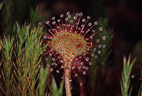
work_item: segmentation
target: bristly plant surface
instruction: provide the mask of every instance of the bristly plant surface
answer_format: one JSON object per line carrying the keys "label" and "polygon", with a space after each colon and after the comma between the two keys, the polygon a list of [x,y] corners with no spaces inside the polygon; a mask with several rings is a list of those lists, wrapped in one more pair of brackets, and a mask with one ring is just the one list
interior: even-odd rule
{"label": "bristly plant surface", "polygon": [[[55,67],[59,66],[61,67],[55,71],[58,73],[60,73],[61,68],[62,69],[64,70],[63,77],[61,77],[65,79],[65,84],[66,94],[67,96],[71,96],[71,87],[70,82],[72,81],[72,77],[74,77],[76,78],[81,75],[81,76],[84,75],[88,74],[89,66],[93,64],[92,63],[90,60],[90,56],[94,57],[94,59],[95,59],[99,56],[97,55],[102,53],[102,48],[105,48],[105,44],[103,42],[106,38],[105,34],[101,35],[101,37],[99,38],[95,38],[96,34],[99,34],[104,29],[100,26],[99,28],[94,29],[98,23],[97,21],[96,21],[92,23],[89,21],[91,17],[89,16],[86,17],[88,18],[83,18],[83,13],[77,13],[73,16],[71,16],[70,12],[67,12],[66,16],[63,14],[60,15],[60,19],[57,20],[57,22],[55,17],[52,17],[52,21],[46,21],[47,27],[41,22],[40,23],[47,31],[48,32],[44,32],[44,44],[46,45],[48,44],[47,48],[45,49],[43,54],[45,55],[49,54],[50,57],[52,57],[53,64],[52,62],[51,66],[50,71],[54,71],[55,69]],[[79,81],[79,85],[82,86],[83,86],[83,82],[81,81]],[[50,65],[51,64],[47,65],[50,66]],[[83,94],[81,91],[80,94],[82,93]],[[92,51],[92,55],[91,53]]]}
{"label": "bristly plant surface", "polygon": [[[105,17],[105,19],[100,18],[98,22],[99,22],[97,28],[102,27],[103,29],[103,31],[98,33],[94,38],[95,41],[97,38],[101,38],[102,36],[106,36],[106,40],[99,41],[103,44],[105,44],[105,48],[103,48],[103,47],[97,49],[97,50],[99,49],[101,52],[102,53],[98,55],[97,54],[97,59],[94,59],[93,55],[96,55],[92,50],[91,54],[92,56],[90,58],[90,62],[91,60],[92,64],[89,71],[90,72],[89,76],[90,86],[91,91],[90,95],[92,96],[97,95],[101,95],[105,94],[101,92],[103,91],[104,93],[106,89],[105,82],[107,70],[108,67],[111,62],[111,58],[110,60],[109,57],[111,53],[112,49],[111,51],[112,36],[113,37],[112,31],[108,26],[108,21]],[[101,91],[100,89],[101,87]]]}
{"label": "bristly plant surface", "polygon": [[123,68],[122,79],[121,84],[121,88],[122,96],[131,96],[131,93],[132,89],[130,87],[130,77],[132,68],[135,62],[135,58],[131,63],[130,60],[130,55],[127,61],[125,56],[124,58],[123,62],[124,60],[123,65],[124,63]]}
{"label": "bristly plant surface", "polygon": [[[6,37],[1,41],[2,49],[2,62],[0,66],[1,72],[0,71],[0,76],[2,79],[0,87],[0,92],[6,96],[41,96],[44,94],[45,96],[49,94],[49,89],[46,93],[45,89],[47,86],[46,81],[49,73],[49,69],[48,67],[44,69],[40,66],[43,66],[41,60],[41,53],[43,52],[44,48],[43,46],[42,48],[42,28],[40,27],[31,28],[30,24],[26,26],[26,25],[21,26],[21,28],[17,23],[17,27],[15,31],[16,31],[17,35],[15,38],[11,37],[7,38]],[[58,91],[58,89],[51,85],[51,87],[55,89],[51,92]],[[62,90],[62,87],[59,89]],[[56,85],[56,83],[53,84]],[[61,91],[60,94],[62,94]]]}

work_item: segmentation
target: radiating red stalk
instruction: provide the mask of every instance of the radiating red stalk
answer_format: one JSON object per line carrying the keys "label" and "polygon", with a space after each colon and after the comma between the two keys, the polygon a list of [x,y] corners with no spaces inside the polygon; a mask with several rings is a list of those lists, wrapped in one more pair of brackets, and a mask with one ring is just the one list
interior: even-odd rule
{"label": "radiating red stalk", "polygon": [[[88,15],[86,19],[82,19],[83,13],[76,13],[72,20],[70,13],[71,12],[67,12],[67,15],[65,16],[62,13],[60,16],[61,19],[58,19],[57,22],[55,17],[52,17],[52,22],[46,21],[47,26],[48,24],[48,28],[42,23],[40,21],[40,25],[42,25],[47,31],[48,32],[44,34],[44,41],[43,39],[44,44],[42,45],[47,45],[47,47],[43,54],[46,55],[50,54],[49,55],[52,59],[53,62],[50,67],[51,69],[49,70],[58,72],[59,74],[61,69],[64,69],[63,77],[65,80],[66,94],[67,96],[71,96],[71,86],[70,81],[72,81],[72,78],[82,78],[80,79],[75,79],[78,80],[80,87],[80,96],[85,96],[84,91],[84,84],[82,77],[88,74],[89,66],[93,65],[92,64],[90,61],[89,57],[92,56],[96,59],[98,54],[101,54],[101,51],[99,49],[103,46],[100,42],[103,40],[105,40],[105,36],[104,36],[100,39],[93,40],[97,33],[103,30],[103,29],[101,26],[97,32],[93,29],[97,24],[97,21],[93,22],[95,23],[93,24],[89,22],[90,18]],[[61,67],[59,69],[55,70],[55,67],[59,66],[61,63]],[[95,52],[90,54],[91,50]],[[65,22],[64,23],[64,19],[65,17]]]}

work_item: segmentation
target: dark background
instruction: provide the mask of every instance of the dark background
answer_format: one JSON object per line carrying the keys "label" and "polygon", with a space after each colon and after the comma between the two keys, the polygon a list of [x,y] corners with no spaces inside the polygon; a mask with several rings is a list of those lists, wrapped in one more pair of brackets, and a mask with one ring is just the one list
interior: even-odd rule
{"label": "dark background", "polygon": [[[38,5],[41,14],[44,16],[45,20],[49,20],[53,16],[59,16],[59,14],[68,12],[69,10],[71,13],[82,12],[83,12],[84,16],[90,15],[92,21],[97,20],[101,17],[103,18],[107,18],[109,22],[109,23],[108,27],[114,30],[113,31],[112,47],[112,52],[110,58],[112,62],[109,66],[107,73],[106,80],[104,80],[106,85],[105,95],[101,95],[104,96],[121,96],[120,81],[121,73],[123,66],[123,57],[129,55],[130,53],[134,59],[134,57],[138,58],[134,67],[131,74],[136,76],[136,78],[132,79],[131,80],[131,85],[133,90],[132,92],[132,96],[136,96],[138,92],[140,85],[140,78],[141,80],[140,72],[142,64],[141,60],[139,60],[138,54],[142,54],[137,49],[138,44],[141,44],[142,40],[142,34],[141,36],[142,30],[142,1],[140,0],[31,0],[33,4]],[[89,91],[87,91],[86,92],[86,96],[87,96],[87,92],[88,92],[89,95]],[[0,28],[1,32],[2,35],[2,28]],[[142,47],[138,49],[142,50]],[[88,89],[87,89],[85,90],[90,90]]]}
{"label": "dark background", "polygon": [[[89,15],[92,17],[91,20],[97,20],[101,17],[106,18],[108,19],[109,23],[108,27],[112,29],[113,29],[112,51],[112,53],[109,59],[113,61],[112,62],[109,66],[107,73],[107,76],[105,81],[107,86],[106,88],[107,88],[104,96],[120,96],[121,93],[120,88],[120,80],[123,63],[123,59],[124,55],[127,56],[131,54],[133,58],[138,56],[134,53],[136,53],[136,47],[139,41],[140,43],[142,39],[142,34],[141,36],[142,30],[142,4],[141,0],[41,0],[43,1],[39,1],[39,6],[41,13],[45,16],[47,20],[54,16],[58,15],[57,16],[61,13],[65,13],[65,12],[69,11],[73,13],[78,12],[82,12],[85,16]],[[140,69],[142,68],[138,68],[139,64],[141,67],[142,63],[142,62],[136,62],[135,66],[133,69],[132,74],[137,76],[136,78],[132,79],[131,80],[131,85],[133,90],[132,92],[132,96],[136,96],[137,95],[140,84],[140,79],[139,81],[140,75]]]}

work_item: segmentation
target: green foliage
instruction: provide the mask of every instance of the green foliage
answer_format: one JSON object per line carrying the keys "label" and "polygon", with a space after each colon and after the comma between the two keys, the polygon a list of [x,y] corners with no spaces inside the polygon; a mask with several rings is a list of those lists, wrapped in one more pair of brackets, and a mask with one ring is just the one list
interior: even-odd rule
{"label": "green foliage", "polygon": [[[13,32],[13,29],[17,21],[19,24],[20,25],[21,25],[26,22],[31,21],[29,22],[35,25],[35,23],[40,22],[38,21],[43,19],[42,18],[39,14],[39,12],[38,8],[35,10],[32,9],[32,6],[34,6],[35,0],[33,4],[32,0],[5,0],[4,3],[3,3],[0,5],[4,4],[2,12],[2,23],[3,31],[5,32],[2,32],[6,35],[15,35],[17,34]],[[31,7],[31,11],[29,11],[30,9]],[[29,17],[31,18],[26,18]]]}
{"label": "green foliage", "polygon": [[[40,57],[40,55],[43,50],[43,49],[41,46],[42,42],[41,42],[42,28],[39,28],[41,27],[31,29],[30,26],[25,26],[25,25],[21,27],[18,24],[17,27],[17,37],[15,38],[4,38],[2,42],[1,41],[2,47],[3,59],[2,57],[3,62],[2,67],[3,65],[2,71],[2,75],[4,83],[6,87],[7,88],[2,88],[2,90],[7,90],[3,92],[8,96],[14,95],[19,96],[29,94],[32,96],[36,96],[37,93],[34,93],[35,88],[34,88],[37,82],[38,78],[38,72],[40,67],[39,64],[41,60]],[[16,61],[12,59],[16,58]],[[13,91],[16,90],[17,88],[17,91]],[[41,35],[39,35],[40,33]]]}
{"label": "green foliage", "polygon": [[30,12],[31,10],[30,15],[30,22],[32,25],[36,25],[40,23],[39,22],[43,21],[43,17],[40,15],[38,7],[34,10],[31,9]]}
{"label": "green foliage", "polygon": [[[2,62],[3,60],[1,67],[0,65],[1,73],[1,74],[3,85],[0,85],[0,92],[1,92],[7,96],[47,96],[49,93],[49,89],[48,91],[46,90],[45,92],[45,88],[50,87],[52,92],[53,96],[62,96],[63,82],[61,84],[59,89],[58,89],[54,79],[53,78],[52,84],[51,86],[47,86],[46,82],[47,78],[50,79],[48,76],[49,74],[49,69],[48,67],[44,68],[39,66],[43,65],[41,61],[41,54],[45,47],[42,47],[42,28],[38,26],[36,29],[36,27],[32,28],[31,27],[30,25],[26,25],[20,26],[17,24],[17,26],[15,29],[17,35],[13,38],[13,37],[6,38],[6,37],[1,41],[2,49],[2,55],[3,53]],[[51,62],[46,62],[49,63]]]}
{"label": "green foliage", "polygon": [[98,22],[98,27],[97,25],[98,28],[101,27],[103,28],[103,31],[102,32],[98,32],[97,36],[95,37],[99,38],[103,38],[101,37],[106,36],[106,39],[104,40],[99,41],[101,42],[101,44],[105,45],[105,48],[104,48],[99,49],[103,52],[102,53],[98,55],[97,61],[96,61],[98,65],[103,66],[101,67],[105,67],[111,62],[108,62],[108,57],[110,56],[111,50],[111,42],[113,35],[112,34],[112,30],[110,29],[108,29],[108,22],[106,18],[104,19],[100,18]]}
{"label": "green foliage", "polygon": [[127,61],[125,56],[123,62],[123,65],[124,63],[123,68],[122,79],[121,84],[121,88],[122,96],[131,96],[130,82],[130,74],[133,66],[135,62],[135,58],[131,63],[130,60],[130,55]]}
{"label": "green foliage", "polygon": [[43,94],[45,90],[46,84],[47,76],[49,72],[48,73],[49,70],[47,66],[45,69],[42,67],[41,66],[40,72],[39,85],[39,95],[42,96],[43,96]]}
{"label": "green foliage", "polygon": [[[135,64],[136,65],[132,68],[141,74],[138,76],[142,77],[142,58],[141,60],[142,56],[142,49],[141,51],[142,47],[142,42],[140,42],[142,41],[138,42],[133,50],[132,54],[134,54],[132,56],[138,59],[136,60]],[[142,82],[141,80],[140,88],[138,94],[138,96],[142,96]],[[136,78],[137,78],[137,77],[136,76]]]}
{"label": "green foliage", "polygon": [[[105,82],[102,80],[105,80],[106,73],[108,64],[111,62],[109,60],[108,62],[109,55],[110,57],[111,49],[111,41],[113,36],[112,34],[112,30],[108,29],[108,23],[107,19],[104,19],[100,18],[98,22],[97,28],[95,29],[99,29],[101,26],[103,29],[103,31],[102,32],[98,32],[95,36],[94,40],[98,39],[99,38],[100,38],[100,44],[104,46],[106,48],[100,47],[102,48],[98,48],[95,50],[100,50],[101,52],[101,54],[98,54],[97,57],[98,58],[91,57],[91,60],[92,64],[90,68],[90,81],[91,81],[90,83],[92,92],[91,94],[92,96],[96,93],[93,92],[95,92],[99,94],[99,91],[101,94],[102,90],[105,90],[104,86],[105,84],[101,82]],[[106,36],[106,40],[102,40],[101,38],[104,36]],[[98,46],[98,44],[94,45],[97,46]],[[93,53],[96,54],[97,54],[97,53]],[[101,91],[100,89],[101,86]],[[97,83],[98,82],[100,83]],[[100,85],[97,85],[98,84]]]}
{"label": "green foliage", "polygon": [[[17,34],[18,36],[16,44],[16,48],[15,57],[17,58],[16,61],[15,68],[17,72],[15,72],[16,77],[17,77],[19,82],[21,82],[19,87],[20,93],[17,94],[27,95],[27,92],[31,92],[29,93],[31,96],[35,96],[39,93],[34,93],[35,86],[37,82],[38,78],[35,78],[38,76],[38,72],[40,67],[39,65],[41,60],[40,57],[40,55],[43,50],[43,48],[41,46],[42,42],[41,42],[42,28],[39,27],[37,28],[30,29],[30,26],[25,26],[25,25],[20,28],[19,24],[18,26],[17,24]],[[18,33],[18,32],[22,32],[20,33]],[[40,33],[41,35],[39,35]]]}
{"label": "green foliage", "polygon": [[54,77],[53,79],[52,77],[52,85],[50,89],[51,91],[53,96],[62,96],[63,86],[63,81],[61,82],[60,87],[58,90]]}
{"label": "green foliage", "polygon": [[[51,78],[49,77],[50,73],[48,68],[44,66],[46,66],[47,63],[51,63],[50,57],[48,62],[43,62],[41,56],[41,54],[44,49],[44,47],[42,47],[42,28],[38,26],[39,21],[43,21],[43,17],[41,16],[38,8],[34,9],[33,8],[33,4],[32,0],[4,0],[0,5],[0,10],[2,14],[0,14],[2,18],[2,27],[4,35],[2,40],[0,40],[0,52],[2,46],[2,60],[0,60],[0,95],[11,96],[48,96],[52,94],[54,96],[62,96],[63,86],[63,81],[61,82],[60,87],[61,88],[58,88],[54,78],[52,78],[51,83],[51,85],[47,83],[49,83]],[[108,23],[107,19],[99,19],[98,23],[97,28],[102,27],[104,31],[98,33],[94,39],[99,38],[103,38],[101,37],[106,36],[106,40],[102,41],[100,41],[101,44],[105,44],[105,48],[100,48],[101,53],[102,54],[98,55],[97,59],[94,59],[94,57],[90,57],[92,63],[93,63],[90,68],[90,91],[89,89],[91,96],[97,95],[96,94],[101,96],[103,94],[99,94],[100,93],[104,92],[105,89],[105,83],[106,73],[108,65],[111,61],[108,61],[111,51],[111,41],[113,36],[112,34],[112,30],[108,29]],[[130,64],[130,56],[127,61],[125,57],[124,59],[124,64],[122,76],[121,86],[122,96],[130,96],[131,94],[130,83],[130,73],[134,64],[135,60],[133,60]],[[98,3],[98,1],[94,1],[97,6],[95,6],[97,10],[96,10],[95,14],[97,13],[96,17],[99,17],[100,14],[105,15],[104,12],[104,5],[103,7],[104,0],[100,0]],[[139,45],[136,49],[139,56],[137,56],[140,61],[141,63],[142,61],[141,56],[142,58],[141,51],[141,46],[142,44],[139,44]],[[142,84],[139,92],[139,96],[141,96],[142,92]],[[28,25],[24,22],[27,22],[31,25]],[[102,10],[98,11],[98,8]],[[46,68],[40,67],[42,66]],[[94,6],[93,2],[92,5]]]}
{"label": "green foliage", "polygon": [[1,73],[3,81],[6,86],[3,88],[4,85],[0,86],[0,88],[3,92],[5,95],[9,96],[13,94],[13,81],[14,77],[13,79],[12,69],[12,65],[13,61],[12,63],[13,56],[12,58],[13,50],[13,46],[12,46],[14,42],[14,41],[13,37],[11,40],[10,37],[6,38],[5,37],[3,41],[1,41],[2,49],[3,55],[2,53],[3,62],[4,64],[0,66],[0,68],[1,66],[3,70],[1,70]]}
{"label": "green foliage", "polygon": [[[13,19],[14,17],[12,13],[13,13],[13,7],[12,9],[13,4],[12,6],[12,0],[5,0],[5,3],[4,1],[5,6],[2,11],[3,11],[2,14],[2,20],[3,24],[2,24],[4,32],[4,34],[6,34],[10,33],[11,30],[12,32],[12,27]],[[12,18],[12,16],[13,16],[13,17]]]}
{"label": "green foliage", "polygon": [[[43,21],[43,17],[40,14],[38,8],[34,9],[32,9],[31,0],[15,0],[17,1],[9,0],[5,0],[4,3],[1,3],[0,8],[2,8],[3,6],[2,13],[2,22],[3,32],[5,36],[1,41],[2,51],[2,63],[0,63],[0,95],[3,94],[7,96],[45,96],[49,95],[50,90],[47,89],[51,86],[54,90],[51,91],[55,94],[58,91],[59,94],[61,94],[62,88],[59,89],[59,92],[55,87],[57,86],[47,85],[46,82],[47,78],[49,74],[48,68],[43,69],[42,66],[40,69],[40,64],[41,66],[45,65],[43,66],[47,65],[43,63],[41,59],[41,54],[45,47],[42,47],[42,28],[38,26],[39,21]],[[22,24],[26,21],[30,23],[30,25],[24,24]],[[50,81],[50,78],[48,78],[48,81]],[[30,18],[26,18],[28,17],[28,14]],[[49,62],[51,61],[47,62],[45,63],[51,63]],[[56,84],[55,81],[54,84]],[[62,86],[63,88],[63,83]]]}

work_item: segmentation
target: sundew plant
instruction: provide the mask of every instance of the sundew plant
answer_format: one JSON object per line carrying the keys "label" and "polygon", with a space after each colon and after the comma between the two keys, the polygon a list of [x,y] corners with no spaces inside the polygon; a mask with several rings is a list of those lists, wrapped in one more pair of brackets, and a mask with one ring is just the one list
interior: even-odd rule
{"label": "sundew plant", "polygon": [[[48,54],[52,59],[53,63],[47,65],[49,68],[50,66],[50,71],[56,71],[58,75],[59,72],[60,74],[60,70],[63,69],[64,71],[62,78],[65,82],[66,95],[69,96],[71,96],[71,87],[70,83],[75,76],[75,78],[79,75],[84,75],[88,74],[89,67],[93,64],[92,63],[89,59],[91,55],[92,57],[93,55],[94,59],[97,59],[97,56],[102,53],[101,52],[100,48],[105,48],[105,43],[104,45],[101,41],[105,40],[106,38],[106,36],[101,36],[103,37],[94,39],[97,33],[103,31],[103,28],[101,27],[97,28],[99,29],[94,29],[94,27],[96,27],[98,23],[97,21],[93,22],[94,23],[89,22],[89,21],[91,17],[89,16],[88,16],[85,18],[83,18],[83,13],[77,13],[73,16],[71,16],[70,12],[67,12],[65,17],[62,13],[60,16],[60,20],[59,18],[57,21],[55,17],[52,17],[52,21],[46,21],[46,25],[48,25],[48,27],[46,27],[41,21],[40,23],[47,31],[48,32],[44,32],[44,45],[47,45],[47,48],[44,50],[43,55],[47,55]],[[79,82],[81,87],[83,84],[83,82]],[[55,67],[57,67],[60,66],[59,68],[55,70]],[[81,62],[76,62],[79,61]]]}
{"label": "sundew plant", "polygon": [[[109,0],[106,1],[102,0],[98,1],[94,0],[85,1],[73,0],[71,4],[69,0],[63,3],[63,0],[47,0],[50,2],[44,2],[45,0],[37,0],[33,2],[33,0],[2,0],[0,3],[0,96],[138,96],[142,96],[142,79],[138,70],[141,70],[141,61],[142,54],[141,50],[142,44],[139,45],[134,52],[135,54],[131,53],[131,58],[126,54],[119,52],[118,48],[123,51],[124,44],[126,48],[127,46],[126,42],[121,41],[116,35],[120,35],[115,33],[113,35],[113,31],[110,27],[112,22],[111,19],[113,17],[105,15],[105,11],[107,6],[104,6],[105,2],[112,2]],[[54,14],[58,14],[66,10],[72,11],[64,14],[57,15],[54,17],[48,18]],[[86,14],[91,14],[91,16],[86,16]],[[79,10],[84,12],[86,13],[80,13]],[[114,32],[116,32],[115,26],[114,28]],[[123,55],[127,55],[125,56],[123,60]],[[68,6],[67,2],[68,2],[70,6]],[[83,10],[87,8],[87,11]],[[114,16],[118,18],[120,16]],[[121,23],[120,26],[124,26]],[[139,66],[135,65],[139,63]],[[136,67],[139,67],[137,71]],[[62,8],[60,5],[63,4]],[[122,19],[122,14],[120,14]],[[138,93],[138,88],[140,89]],[[91,5],[87,5],[91,3]],[[121,13],[119,9],[118,11]],[[122,44],[122,46],[118,45]],[[124,62],[120,61],[124,60]],[[136,69],[136,73],[134,69]]]}

